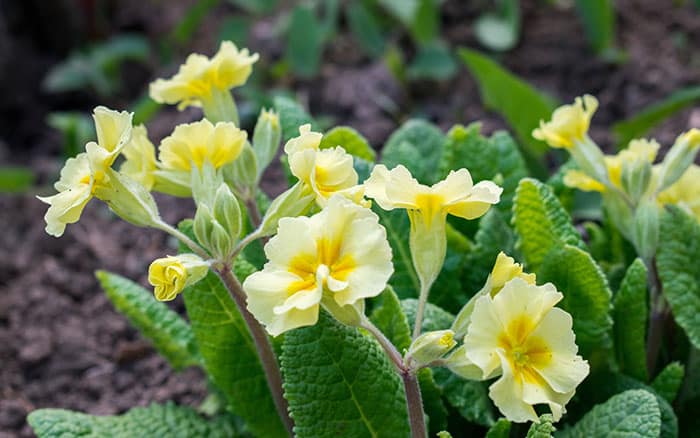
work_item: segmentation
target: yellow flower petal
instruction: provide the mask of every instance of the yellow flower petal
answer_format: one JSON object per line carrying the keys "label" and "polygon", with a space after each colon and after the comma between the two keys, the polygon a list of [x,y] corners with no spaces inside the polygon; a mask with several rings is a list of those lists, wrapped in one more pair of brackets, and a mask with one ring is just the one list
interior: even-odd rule
{"label": "yellow flower petal", "polygon": [[[605,192],[605,186],[601,183],[579,170],[572,169],[567,171],[563,179],[564,184],[569,187],[585,191]],[[619,182],[619,174],[617,180]]]}
{"label": "yellow flower petal", "polygon": [[194,284],[203,278],[208,273],[208,264],[195,254],[181,254],[177,256],[169,256],[157,259],[152,262],[149,268],[148,282],[154,287],[154,296],[160,301],[168,301],[172,300],[187,287]]}
{"label": "yellow flower petal", "polygon": [[598,102],[596,98],[590,95],[576,98],[574,104],[561,106],[554,111],[549,122],[540,121],[540,127],[534,130],[532,134],[534,138],[547,142],[551,147],[560,148],[572,148],[575,142],[583,140],[588,130],[591,119],[598,106]]}
{"label": "yellow flower petal", "polygon": [[[663,205],[669,204],[678,206],[694,216],[700,223],[700,167],[693,163],[680,178],[680,179],[659,194],[657,200]],[[658,175],[658,166],[655,166],[655,171]]]}
{"label": "yellow flower petal", "polygon": [[144,186],[148,191],[154,187],[156,166],[155,147],[148,138],[147,131],[143,124],[133,128],[131,141],[126,144],[122,152],[126,159],[120,168],[120,172],[130,177],[130,178]]}

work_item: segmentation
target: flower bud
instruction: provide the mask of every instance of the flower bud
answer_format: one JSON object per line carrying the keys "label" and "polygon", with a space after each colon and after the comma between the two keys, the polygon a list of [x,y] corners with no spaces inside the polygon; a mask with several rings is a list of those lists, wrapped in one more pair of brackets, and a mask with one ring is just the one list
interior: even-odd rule
{"label": "flower bud", "polygon": [[194,254],[182,254],[174,257],[170,256],[154,260],[149,267],[149,273],[148,280],[150,284],[154,286],[154,294],[156,299],[160,301],[168,301],[172,300],[187,287],[193,285],[204,277],[208,273],[209,264]]}
{"label": "flower bud", "polygon": [[605,185],[609,185],[609,177],[604,155],[598,146],[586,134],[582,140],[574,142],[573,146],[569,150],[571,155],[582,171],[591,177]]}
{"label": "flower bud", "polygon": [[275,156],[280,145],[281,137],[281,131],[279,117],[277,113],[272,110],[268,110],[262,109],[257,121],[253,135],[253,148],[257,161],[258,166],[257,171],[257,181],[259,178]]}
{"label": "flower bud", "polygon": [[307,189],[303,183],[299,182],[273,200],[266,212],[259,229],[260,237],[268,236],[273,234],[277,231],[277,227],[279,220],[285,217],[296,217],[305,214],[315,202],[315,194],[311,191]]}
{"label": "flower bud", "polygon": [[126,176],[122,175],[110,168],[104,172],[109,182],[95,186],[95,196],[105,202],[115,214],[126,221],[138,226],[150,226],[158,222],[160,219],[158,207],[150,192],[142,185]]}
{"label": "flower bud", "polygon": [[240,236],[242,225],[241,211],[237,200],[226,184],[220,184],[213,201],[213,209],[204,203],[199,203],[195,217],[193,227],[196,238],[211,254],[220,259],[226,259],[232,252]]}
{"label": "flower bud", "polygon": [[661,167],[660,184],[657,191],[661,191],[667,188],[677,181],[694,161],[700,147],[700,130],[696,129],[691,130],[679,136],[674,144],[665,157]]}
{"label": "flower bud", "polygon": [[417,337],[410,346],[406,355],[406,360],[410,366],[422,367],[427,365],[436,360],[440,359],[452,349],[456,344],[454,337],[454,332],[451,330],[439,330],[425,333]]}
{"label": "flower bud", "polygon": [[603,206],[607,216],[624,237],[629,241],[633,241],[632,231],[634,224],[633,212],[629,204],[620,196],[614,193],[605,192],[602,197],[603,199]]}
{"label": "flower bud", "polygon": [[658,244],[659,236],[659,207],[654,199],[645,199],[636,210],[634,218],[634,243],[639,254],[643,259],[648,260],[654,256]]}
{"label": "flower bud", "polygon": [[249,142],[246,142],[239,157],[233,162],[228,165],[224,168],[224,176],[227,183],[231,184],[240,195],[247,196],[254,192],[258,182],[258,168],[257,159],[252,147]]}
{"label": "flower bud", "polygon": [[629,196],[633,204],[636,205],[647,191],[651,180],[652,172],[652,164],[648,160],[642,159],[635,160],[622,163],[621,183],[624,190]]}
{"label": "flower bud", "polygon": [[205,162],[200,170],[197,166],[191,169],[191,184],[192,196],[196,204],[206,204],[211,206],[213,203],[213,197],[218,187],[220,187],[223,183],[223,178],[221,172],[217,172],[215,168],[209,162]]}

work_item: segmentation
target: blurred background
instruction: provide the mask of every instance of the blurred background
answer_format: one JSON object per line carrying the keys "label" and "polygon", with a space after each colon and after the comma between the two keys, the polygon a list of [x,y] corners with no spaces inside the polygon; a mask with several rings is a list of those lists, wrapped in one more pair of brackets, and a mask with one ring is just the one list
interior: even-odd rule
{"label": "blurred background", "polygon": [[[45,206],[34,197],[49,194],[65,159],[78,153],[95,135],[90,113],[97,104],[135,112],[135,123],[145,123],[155,144],[179,123],[201,119],[201,111],[159,107],[148,96],[148,82],[172,75],[190,52],[212,55],[224,39],[261,54],[248,85],[235,90],[243,127],[250,130],[261,107],[272,107],[275,96],[287,96],[302,104],[323,126],[348,125],[361,132],[378,152],[392,131],[409,118],[425,118],[448,130],[453,124],[480,121],[485,134],[504,128],[514,133],[526,152],[532,146],[531,125],[557,104],[589,92],[601,101],[593,123],[590,136],[610,152],[634,136],[653,135],[667,148],[681,131],[700,126],[700,0],[330,0],[298,1],[274,0],[0,0],[0,330],[0,437],[31,436],[25,414],[39,407],[64,407],[101,415],[121,412],[132,406],[168,400],[197,407],[207,391],[203,375],[193,368],[176,375],[111,305],[95,281],[94,270],[107,269],[144,283],[149,261],[174,251],[175,243],[158,232],[139,229],[116,219],[101,203],[91,202],[79,224],[70,225],[61,240],[43,233]],[[158,197],[164,219],[172,223],[192,215],[192,201]],[[263,185],[273,195],[284,186],[281,168],[272,166]],[[182,312],[181,300],[172,305]]]}

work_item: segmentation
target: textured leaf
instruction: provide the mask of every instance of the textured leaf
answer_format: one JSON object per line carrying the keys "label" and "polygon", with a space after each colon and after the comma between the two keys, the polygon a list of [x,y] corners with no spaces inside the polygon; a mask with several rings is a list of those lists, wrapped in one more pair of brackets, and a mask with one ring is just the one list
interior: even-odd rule
{"label": "textured leaf", "polygon": [[615,12],[612,0],[576,0],[576,6],[580,17],[582,21],[585,33],[593,49],[598,53],[602,52],[613,47],[615,35]]}
{"label": "textured leaf", "polygon": [[432,184],[438,180],[438,168],[444,145],[446,141],[446,137],[438,127],[424,120],[414,119],[408,121],[392,134],[384,146],[382,154],[382,162],[390,169],[402,163],[420,183],[427,184]]}
{"label": "textured leaf", "polygon": [[649,106],[638,113],[627,119],[619,122],[613,125],[612,129],[620,148],[625,147],[630,140],[643,137],[648,134],[651,130],[665,119],[699,101],[700,101],[700,86],[694,86],[681,89],[674,92],[666,98]]}
{"label": "textured leaf", "polygon": [[442,391],[436,383],[434,379],[433,371],[429,368],[424,368],[418,372],[418,379],[420,387],[423,404],[424,414],[425,412],[429,435],[434,435],[447,428],[447,419],[448,415],[447,410],[442,400]]}
{"label": "textured leaf", "polygon": [[299,438],[310,437],[362,436],[385,437],[407,436],[409,432],[404,390],[399,376],[381,348],[371,337],[361,335],[357,330],[340,324],[322,311],[317,325],[297,329],[286,333],[283,345],[282,363],[285,385],[285,396],[289,402],[290,413],[295,423],[295,433]]}
{"label": "textured leaf", "polygon": [[514,200],[513,211],[513,223],[518,236],[516,246],[522,253],[530,271],[537,271],[548,253],[554,248],[558,248],[566,244],[586,248],[580,236],[571,223],[571,219],[547,185],[530,178],[525,178],[519,183]]}
{"label": "textured leaf", "polygon": [[320,149],[331,148],[337,146],[341,146],[351,155],[361,158],[370,162],[375,162],[376,154],[366,139],[361,134],[351,127],[343,126],[338,126],[325,133],[320,144]]}
{"label": "textured leaf", "polygon": [[472,268],[465,262],[467,253],[471,250],[472,245],[467,238],[458,231],[448,222],[446,229],[447,239],[447,246],[446,255],[442,270],[432,287],[429,296],[429,301],[448,311],[454,312],[458,312],[467,301],[469,297],[468,291],[464,289],[461,278],[465,275],[465,271]]}
{"label": "textured leaf", "polygon": [[454,408],[466,419],[470,421],[487,427],[493,425],[495,421],[494,408],[492,403],[488,395],[488,382],[483,382],[463,379],[444,368],[438,368],[434,370],[434,377],[437,384],[442,390],[443,395],[450,405]]}
{"label": "textured leaf", "polygon": [[669,303],[676,321],[685,331],[695,348],[700,348],[700,268],[698,264],[700,257],[700,226],[695,218],[676,207],[670,207],[662,214],[660,222],[660,236],[656,259],[659,276],[663,286],[663,294]]}
{"label": "textured leaf", "polygon": [[499,418],[497,422],[492,426],[490,427],[485,436],[485,438],[509,438],[510,434],[511,426],[511,422],[504,418]]}
{"label": "textured leaf", "polygon": [[476,51],[463,48],[458,53],[478,83],[482,100],[485,106],[501,114],[515,131],[527,154],[533,157],[541,157],[547,150],[545,143],[534,139],[531,134],[534,129],[539,125],[539,120],[548,120],[557,103],[511,73],[492,60]]}
{"label": "textured leaf", "polygon": [[135,283],[121,276],[104,271],[97,271],[96,275],[107,296],[118,311],[126,316],[132,325],[138,329],[145,338],[152,342],[157,351],[167,359],[174,369],[179,370],[192,365],[200,364],[200,359],[193,333],[188,323],[175,312],[171,310],[163,303],[155,300],[152,293]]}
{"label": "textured leaf", "polygon": [[673,362],[668,365],[656,376],[651,385],[656,392],[670,403],[674,401],[682,384],[685,372],[684,366],[678,362]]}
{"label": "textured leaf", "polygon": [[317,129],[316,123],[303,107],[294,100],[284,96],[276,96],[274,99],[274,106],[280,117],[280,124],[282,131],[282,137],[284,142],[299,135],[299,127],[307,123],[312,124],[312,129]]}
{"label": "textured leaf", "polygon": [[[286,436],[286,432],[277,414],[255,346],[247,327],[231,296],[220,280],[212,271],[205,278],[193,286],[185,290],[184,297],[187,310],[206,370],[215,385],[224,395],[228,401],[232,411],[243,419],[254,434],[267,437]],[[236,274],[241,280],[254,269],[245,262],[237,262]]]}
{"label": "textured leaf", "polygon": [[391,211],[386,211],[376,206],[372,210],[379,216],[381,224],[385,227],[387,234],[387,238],[392,249],[393,254],[394,272],[389,282],[399,297],[404,298],[413,297],[417,296],[420,289],[420,282],[413,266],[408,237],[410,230],[409,220],[405,210],[396,209]]}
{"label": "textured leaf", "polygon": [[506,218],[510,218],[513,200],[519,181],[528,175],[526,164],[519,150],[517,145],[508,133],[501,131],[495,133],[489,138],[482,136],[480,132],[481,123],[473,123],[468,126],[455,125],[448,133],[439,168],[439,179],[446,177],[449,171],[464,168],[469,170],[474,181],[491,180],[497,179],[504,190],[501,199],[496,208],[506,214]]}
{"label": "textured leaf", "polygon": [[288,30],[286,34],[287,45],[286,52],[286,57],[293,71],[301,77],[308,78],[313,76],[318,72],[323,45],[324,33],[321,24],[310,7],[303,5],[296,5],[291,14]]}
{"label": "textured leaf", "polygon": [[648,377],[646,365],[646,352],[645,339],[648,309],[647,304],[647,270],[640,258],[636,260],[630,265],[614,300],[613,312],[616,358],[621,371],[641,381],[647,381]]}
{"label": "textured leaf", "polygon": [[401,307],[401,303],[398,297],[389,285],[375,301],[375,306],[370,316],[370,319],[394,345],[401,354],[410,347],[411,341],[411,329],[409,325],[408,320]]}
{"label": "textured leaf", "polygon": [[647,438],[658,437],[660,432],[661,420],[658,403],[652,394],[643,390],[629,390],[610,398],[607,402],[596,406],[579,421],[576,425],[557,434],[557,438],[565,438],[614,437]]}
{"label": "textured leaf", "polygon": [[603,272],[588,253],[579,248],[567,244],[560,248],[556,248],[548,255],[537,274],[538,283],[552,282],[563,295],[563,300],[557,305],[570,313],[573,319],[573,328],[576,335],[576,342],[580,349],[582,356],[588,359],[594,367],[601,361],[608,361],[606,350],[611,348],[611,337],[612,321],[610,316],[611,306],[611,293]]}
{"label": "textured leaf", "polygon": [[155,437],[179,437],[183,438],[200,437],[223,438],[241,436],[237,430],[231,416],[221,416],[209,421],[190,408],[177,406],[170,402],[164,405],[152,404],[147,407],[138,407],[130,409],[127,413],[117,416],[96,416],[60,409],[42,409],[34,411],[26,418],[38,438],[62,438],[75,437],[96,438],[109,437],[122,438]]}
{"label": "textured leaf", "polygon": [[550,438],[552,434],[556,429],[553,424],[553,418],[551,414],[544,414],[539,417],[540,422],[532,424],[527,433],[526,438]]}
{"label": "textured leaf", "polygon": [[[422,333],[430,331],[449,329],[454,319],[454,315],[431,303],[426,303],[421,329]],[[410,298],[401,301],[401,307],[408,320],[410,327],[413,327],[415,323],[415,317],[418,304],[418,300]]]}

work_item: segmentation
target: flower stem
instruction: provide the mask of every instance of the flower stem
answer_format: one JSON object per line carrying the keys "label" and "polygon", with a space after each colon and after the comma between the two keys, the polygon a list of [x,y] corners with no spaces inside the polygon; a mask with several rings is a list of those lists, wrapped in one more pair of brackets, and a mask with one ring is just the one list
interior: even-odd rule
{"label": "flower stem", "polygon": [[153,227],[164,231],[172,236],[176,238],[189,247],[189,249],[202,258],[202,259],[207,260],[211,258],[198,244],[188,237],[188,236],[172,226],[162,221],[161,221],[154,224]]}
{"label": "flower stem", "polygon": [[239,126],[239,119],[237,107],[230,91],[228,90],[212,90],[211,94],[205,98],[202,99],[202,103],[204,115],[211,123],[224,122],[232,122],[237,126]]}
{"label": "flower stem", "polygon": [[282,377],[278,363],[268,336],[262,327],[251,313],[247,310],[246,303],[245,294],[239,281],[233,274],[229,266],[225,266],[221,269],[216,271],[231,294],[239,310],[245,321],[251,335],[255,343],[273,400],[279,415],[290,436],[293,436],[293,423],[288,414],[288,404],[286,400],[283,396]]}
{"label": "flower stem", "polygon": [[649,377],[653,377],[663,338],[663,333],[668,313],[666,302],[662,294],[662,286],[658,274],[655,257],[645,262],[648,272],[649,300],[651,311],[649,316],[646,352],[646,364]]}
{"label": "flower stem", "polygon": [[362,315],[362,319],[360,326],[374,336],[389,358],[396,367],[398,372],[401,373],[406,370],[402,356],[400,353],[390,340],[364,315]]}
{"label": "flower stem", "polygon": [[428,283],[421,280],[421,286],[415,318],[413,334],[413,339],[416,339],[421,333],[422,326],[422,322],[427,301],[429,293],[432,283]]}
{"label": "flower stem", "polygon": [[245,198],[245,204],[249,214],[250,219],[253,225],[256,229],[260,227],[262,220],[261,214],[257,203],[255,197],[254,193]]}

